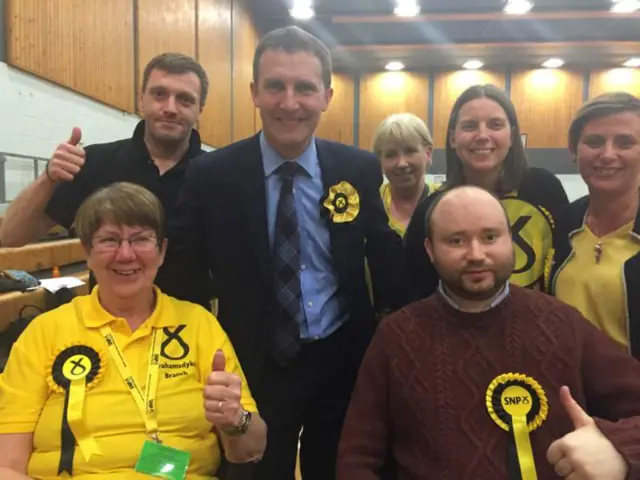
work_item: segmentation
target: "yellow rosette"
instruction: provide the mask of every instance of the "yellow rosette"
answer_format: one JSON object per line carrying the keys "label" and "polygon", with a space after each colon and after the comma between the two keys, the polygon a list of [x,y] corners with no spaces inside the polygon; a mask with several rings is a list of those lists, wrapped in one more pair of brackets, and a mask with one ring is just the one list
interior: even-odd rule
{"label": "yellow rosette", "polygon": [[328,194],[323,202],[323,206],[328,210],[331,220],[335,223],[344,223],[353,221],[359,213],[360,209],[360,204],[359,195],[355,188],[349,182],[342,181],[337,184],[330,187]]}
{"label": "yellow rosette", "polygon": [[507,459],[509,479],[528,480],[537,480],[537,476],[529,434],[542,425],[548,414],[548,403],[545,392],[535,379],[522,374],[516,373],[507,373],[496,377],[490,384],[486,393],[486,405],[489,415],[498,426],[511,434],[508,458]]}
{"label": "yellow rosette", "polygon": [[56,354],[52,363],[48,368],[49,374],[47,380],[51,390],[65,395],[61,431],[61,454],[58,475],[66,471],[71,477],[76,441],[86,461],[89,461],[92,455],[101,453],[95,440],[89,431],[83,419],[84,403],[86,392],[97,384],[104,373],[105,363],[104,357],[97,351],[89,346],[79,344],[66,347]]}

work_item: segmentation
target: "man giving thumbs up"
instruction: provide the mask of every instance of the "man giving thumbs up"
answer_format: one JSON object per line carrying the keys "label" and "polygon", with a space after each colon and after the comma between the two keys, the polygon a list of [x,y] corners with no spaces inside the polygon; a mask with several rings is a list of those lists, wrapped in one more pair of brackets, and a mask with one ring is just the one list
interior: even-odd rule
{"label": "man giving thumbs up", "polygon": [[[107,143],[92,143],[83,148],[80,142],[87,137],[105,136],[101,125],[95,123],[73,128],[67,141],[58,145],[47,164],[46,169],[11,202],[0,227],[0,247],[19,247],[40,239],[57,224],[67,229],[72,228],[76,213],[83,201],[98,189],[117,182],[131,182],[147,188],[161,201],[168,221],[172,219],[190,160],[203,152],[200,137],[195,127],[206,100],[209,82],[206,72],[195,59],[179,53],[167,53],[156,56],[145,67],[140,95],[140,111],[144,119],[139,122],[131,137]],[[211,296],[210,280],[206,277],[196,278],[188,274],[181,259],[168,254],[158,272],[155,282],[163,292],[175,297],[201,304],[209,309]]]}
{"label": "man giving thumbs up", "polygon": [[205,418],[213,424],[224,447],[226,458],[233,463],[243,463],[260,460],[263,452],[266,435],[266,426],[257,413],[253,414],[245,409],[241,403],[242,393],[242,380],[240,376],[226,371],[226,360],[223,350],[217,350],[214,356],[212,364],[212,373],[208,376],[204,391]]}
{"label": "man giving thumbs up", "polygon": [[575,430],[551,444],[547,454],[548,461],[553,465],[556,472],[559,476],[572,480],[626,480],[629,469],[627,462],[600,430],[593,418],[589,416],[573,398],[568,387],[563,386],[560,391],[560,400],[573,424]]}

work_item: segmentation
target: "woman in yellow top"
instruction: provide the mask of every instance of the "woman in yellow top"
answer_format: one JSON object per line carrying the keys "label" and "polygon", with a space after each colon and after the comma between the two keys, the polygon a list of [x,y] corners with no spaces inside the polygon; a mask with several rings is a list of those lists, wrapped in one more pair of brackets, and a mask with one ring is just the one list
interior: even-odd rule
{"label": "woman in yellow top", "polygon": [[381,162],[383,172],[388,181],[382,185],[380,190],[383,202],[389,218],[389,224],[399,235],[403,236],[413,213],[418,203],[429,194],[432,187],[426,183],[425,176],[432,160],[433,143],[431,135],[425,122],[415,115],[407,113],[389,115],[378,127],[374,136],[373,150]]}
{"label": "woman in yellow top", "polygon": [[569,129],[569,149],[578,165],[580,174],[588,187],[588,195],[571,203],[559,215],[553,241],[554,252],[548,283],[549,291],[560,299],[578,308],[585,317],[619,343],[628,347],[636,358],[640,358],[640,220],[638,190],[640,175],[640,99],[626,93],[607,93],[599,96],[588,102],[578,112]]}
{"label": "woman in yellow top", "polygon": [[4,373],[0,378],[0,476],[3,480],[26,479],[53,479],[65,474],[80,479],[129,479],[151,477],[198,480],[214,478],[220,464],[222,447],[227,459],[237,464],[261,459],[266,443],[266,426],[260,418],[231,343],[213,315],[198,305],[176,300],[152,285],[166,250],[164,214],[157,198],[140,186],[118,182],[88,197],[77,213],[75,228],[88,256],[87,262],[98,283],[91,293],[35,318],[12,348]]}

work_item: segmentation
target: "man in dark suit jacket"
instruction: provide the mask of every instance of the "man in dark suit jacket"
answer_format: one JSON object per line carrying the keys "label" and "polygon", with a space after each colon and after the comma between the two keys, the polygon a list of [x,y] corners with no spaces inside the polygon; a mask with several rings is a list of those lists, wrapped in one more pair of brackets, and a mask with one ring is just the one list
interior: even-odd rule
{"label": "man in dark suit jacket", "polygon": [[[252,94],[265,126],[260,134],[197,158],[190,166],[182,198],[182,216],[170,226],[170,246],[193,253],[193,269],[208,269],[212,275],[219,304],[219,320],[233,343],[263,418],[268,423],[268,445],[263,459],[255,466],[252,478],[259,480],[293,480],[299,439],[302,471],[305,480],[330,480],[334,478],[338,439],[359,366],[375,328],[375,312],[398,308],[404,300],[401,239],[389,227],[379,193],[382,177],[379,163],[373,154],[345,145],[315,138],[314,131],[331,98],[331,59],[328,51],[318,39],[298,28],[290,27],[269,32],[256,48]],[[370,268],[375,299],[372,306],[365,279],[365,257]]]}

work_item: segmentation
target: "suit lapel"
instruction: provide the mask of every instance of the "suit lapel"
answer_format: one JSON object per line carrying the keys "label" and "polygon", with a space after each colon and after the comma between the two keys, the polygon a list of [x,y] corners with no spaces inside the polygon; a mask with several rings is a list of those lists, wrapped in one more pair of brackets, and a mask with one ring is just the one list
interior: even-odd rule
{"label": "suit lapel", "polygon": [[246,227],[253,253],[257,258],[261,273],[267,283],[272,283],[272,260],[268,235],[265,179],[259,138],[259,134],[252,138],[247,147],[247,151],[238,160],[238,170],[240,174],[239,197],[244,203],[245,207],[243,213],[246,217]]}
{"label": "suit lapel", "polygon": [[[320,208],[323,209],[322,203],[330,187],[344,180],[342,173],[342,168],[338,159],[332,153],[329,144],[320,139],[316,139],[316,146],[321,172],[323,184],[323,189],[325,193],[320,202]],[[335,270],[340,278],[344,279],[345,272],[344,267],[349,264],[348,259],[348,247],[349,243],[344,236],[348,233],[348,229],[336,224],[327,216],[326,220],[330,235],[331,250],[332,258]]]}

